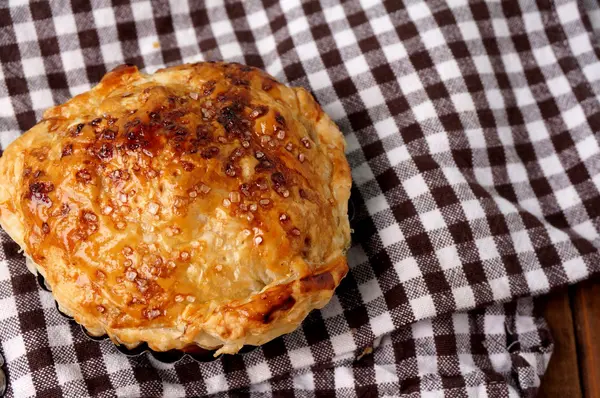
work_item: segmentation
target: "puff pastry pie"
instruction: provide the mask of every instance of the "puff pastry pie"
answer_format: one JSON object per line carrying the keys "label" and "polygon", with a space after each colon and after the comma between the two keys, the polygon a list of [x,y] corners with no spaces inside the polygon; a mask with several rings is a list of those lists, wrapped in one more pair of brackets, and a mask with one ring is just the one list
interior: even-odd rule
{"label": "puff pastry pie", "polygon": [[351,241],[347,209],[351,183],[350,169],[344,154],[345,143],[341,132],[306,90],[286,87],[258,69],[234,63],[199,63],[166,68],[151,75],[141,74],[135,66],[123,65],[109,72],[95,88],[45,112],[43,120],[11,144],[0,159],[0,220],[3,228],[20,245],[35,269],[45,277],[61,310],[70,315],[93,335],[107,334],[115,342],[131,348],[145,342],[156,352],[197,346],[223,353],[236,353],[243,345],[259,345],[295,329],[311,310],[325,305],[348,270],[345,252]]}

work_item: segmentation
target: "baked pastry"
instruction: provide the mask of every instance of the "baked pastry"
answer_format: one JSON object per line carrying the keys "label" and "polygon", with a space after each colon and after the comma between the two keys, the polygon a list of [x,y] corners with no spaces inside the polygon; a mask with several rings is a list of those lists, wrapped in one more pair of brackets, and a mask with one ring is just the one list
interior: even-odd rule
{"label": "baked pastry", "polygon": [[11,144],[0,159],[0,222],[8,234],[21,246],[34,268],[46,279],[61,310],[72,317],[93,335],[107,334],[114,342],[132,348],[144,342],[155,351],[195,347],[218,350],[216,354],[237,352],[243,345],[259,345],[295,329],[311,310],[325,305],[348,270],[345,253],[351,239],[347,211],[351,180],[342,133],[304,88],[288,88],[258,69],[233,63],[199,63],[165,68],[151,75],[141,74],[135,66],[123,65],[109,72],[95,88],[45,112],[43,120]]}

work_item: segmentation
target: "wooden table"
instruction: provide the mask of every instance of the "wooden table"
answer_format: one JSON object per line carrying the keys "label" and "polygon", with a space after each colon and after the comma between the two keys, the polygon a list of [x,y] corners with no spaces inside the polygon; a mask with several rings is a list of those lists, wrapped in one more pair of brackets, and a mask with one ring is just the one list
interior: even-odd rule
{"label": "wooden table", "polygon": [[543,378],[539,396],[544,398],[557,397],[587,397],[600,398],[600,279],[597,278],[569,288],[538,300],[544,307],[544,314],[554,337],[555,349],[546,374]]}

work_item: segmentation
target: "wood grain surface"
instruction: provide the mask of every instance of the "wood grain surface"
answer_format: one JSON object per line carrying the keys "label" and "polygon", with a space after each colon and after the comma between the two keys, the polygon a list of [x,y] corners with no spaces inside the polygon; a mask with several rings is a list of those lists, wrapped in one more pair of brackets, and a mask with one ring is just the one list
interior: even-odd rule
{"label": "wood grain surface", "polygon": [[596,278],[539,300],[545,305],[544,314],[554,337],[555,345],[555,351],[541,385],[539,397],[573,397],[600,398],[600,279]]}
{"label": "wood grain surface", "polygon": [[578,345],[578,358],[584,396],[592,398],[600,398],[600,281],[594,280],[583,284],[577,288],[571,298],[573,303],[574,315]]}
{"label": "wood grain surface", "polygon": [[554,340],[554,352],[548,367],[546,374],[542,380],[539,397],[581,397],[582,393],[580,385],[580,379],[577,356],[577,346],[575,334],[575,330],[568,291],[555,293],[540,301],[544,302],[545,308],[544,315],[550,327]]}

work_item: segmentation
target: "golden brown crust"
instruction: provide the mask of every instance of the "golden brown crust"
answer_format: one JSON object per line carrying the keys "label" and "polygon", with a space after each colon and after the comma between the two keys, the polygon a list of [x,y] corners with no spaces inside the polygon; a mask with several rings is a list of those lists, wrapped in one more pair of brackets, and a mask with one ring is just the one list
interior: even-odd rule
{"label": "golden brown crust", "polygon": [[231,354],[246,344],[259,345],[296,328],[310,310],[324,306],[347,271],[345,252],[350,239],[347,209],[351,180],[341,133],[308,92],[301,88],[287,88],[260,70],[237,64],[200,63],[163,69],[150,76],[142,74],[133,66],[121,66],[108,73],[97,87],[45,112],[43,120],[9,146],[0,160],[0,222],[46,278],[60,307],[94,334],[106,333],[115,341],[131,347],[145,341],[156,351],[197,345]]}

